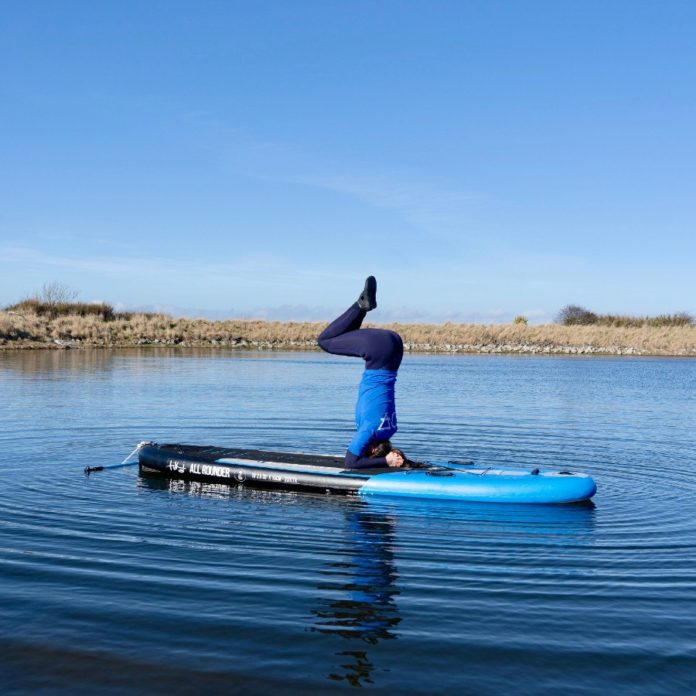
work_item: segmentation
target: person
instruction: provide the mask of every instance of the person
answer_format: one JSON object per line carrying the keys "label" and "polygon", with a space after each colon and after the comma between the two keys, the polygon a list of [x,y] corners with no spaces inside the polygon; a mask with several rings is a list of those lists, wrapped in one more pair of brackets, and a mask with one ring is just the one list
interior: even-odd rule
{"label": "person", "polygon": [[401,451],[392,447],[390,439],[397,431],[397,422],[395,404],[395,383],[403,355],[403,341],[397,332],[383,329],[361,327],[366,314],[376,308],[376,279],[370,275],[366,280],[364,289],[356,302],[330,324],[318,337],[318,344],[326,352],[337,355],[360,357],[365,361],[365,369],[360,383],[355,412],[357,430],[348,447],[345,457],[346,468],[401,467],[408,461]]}

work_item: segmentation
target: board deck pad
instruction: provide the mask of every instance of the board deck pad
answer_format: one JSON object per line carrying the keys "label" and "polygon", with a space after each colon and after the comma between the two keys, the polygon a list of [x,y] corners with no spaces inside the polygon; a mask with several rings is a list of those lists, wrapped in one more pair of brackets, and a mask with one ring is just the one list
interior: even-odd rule
{"label": "board deck pad", "polygon": [[277,463],[280,467],[286,464],[306,466],[308,469],[312,467],[329,467],[335,469],[337,473],[343,470],[353,474],[386,473],[392,470],[387,467],[381,467],[346,470],[343,456],[335,455],[324,455],[295,452],[286,452],[241,448],[226,448],[222,447],[175,444],[163,444],[158,446],[161,450],[182,456],[190,456],[200,460],[212,463],[224,460],[238,460],[262,463]]}

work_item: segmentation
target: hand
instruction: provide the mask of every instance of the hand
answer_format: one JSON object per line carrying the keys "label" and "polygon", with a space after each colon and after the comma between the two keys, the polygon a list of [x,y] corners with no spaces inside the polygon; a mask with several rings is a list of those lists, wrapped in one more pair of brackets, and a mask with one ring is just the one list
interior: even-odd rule
{"label": "hand", "polygon": [[392,450],[386,456],[386,460],[389,467],[394,467],[394,468],[403,466],[404,462],[404,458],[402,454],[398,451]]}

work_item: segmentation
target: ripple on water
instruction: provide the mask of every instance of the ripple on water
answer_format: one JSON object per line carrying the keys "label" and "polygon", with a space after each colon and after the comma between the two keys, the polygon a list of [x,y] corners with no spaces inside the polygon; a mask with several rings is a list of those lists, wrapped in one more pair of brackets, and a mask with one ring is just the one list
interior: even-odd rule
{"label": "ripple on water", "polygon": [[[82,476],[84,465],[116,463],[142,438],[332,452],[349,437],[355,370],[318,355],[245,357],[201,352],[163,356],[123,354],[0,357],[0,387],[14,408],[0,411],[0,442],[6,455],[0,474],[4,495],[0,497],[0,647],[5,658],[0,677],[18,691],[191,693],[242,690],[263,693],[366,687],[374,691],[448,692],[499,693],[501,684],[514,683],[519,694],[618,692],[629,682],[637,694],[684,693],[694,668],[696,543],[693,370],[679,361],[596,361],[410,358],[399,384],[401,444],[415,458],[473,458],[479,463],[588,471],[599,483],[595,504],[572,506],[462,505],[449,502],[387,501],[259,491],[140,477],[135,468]],[[317,379],[319,367],[331,373]]]}

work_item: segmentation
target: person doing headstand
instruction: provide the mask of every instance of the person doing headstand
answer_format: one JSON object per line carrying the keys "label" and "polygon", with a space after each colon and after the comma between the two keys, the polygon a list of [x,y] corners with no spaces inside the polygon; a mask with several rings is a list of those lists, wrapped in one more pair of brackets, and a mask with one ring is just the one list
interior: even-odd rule
{"label": "person doing headstand", "polygon": [[365,369],[360,383],[355,412],[357,431],[349,445],[345,457],[346,468],[386,467],[401,467],[407,460],[402,452],[391,447],[390,439],[397,431],[397,423],[394,392],[397,373],[403,357],[403,342],[398,333],[389,330],[373,328],[360,328],[367,313],[376,307],[376,279],[369,275],[359,299],[329,325],[318,337],[318,344],[326,352],[337,355],[360,357],[365,360]]}

